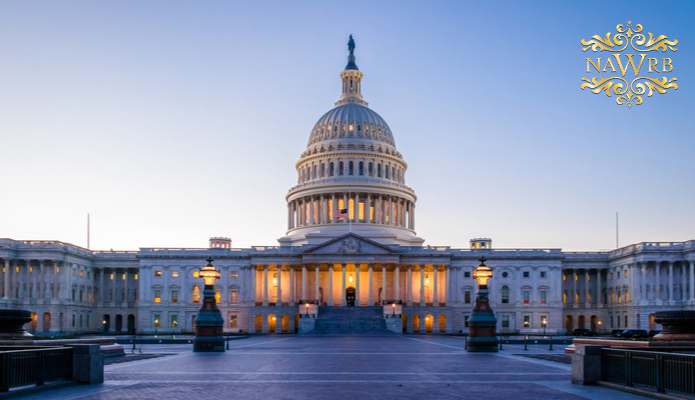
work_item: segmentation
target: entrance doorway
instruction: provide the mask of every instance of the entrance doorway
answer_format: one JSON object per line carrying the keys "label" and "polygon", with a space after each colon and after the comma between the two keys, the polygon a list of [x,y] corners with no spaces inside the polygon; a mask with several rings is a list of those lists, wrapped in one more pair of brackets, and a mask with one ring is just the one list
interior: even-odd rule
{"label": "entrance doorway", "polygon": [[355,305],[355,288],[353,287],[348,287],[346,290],[346,300],[347,306],[352,307],[356,306]]}

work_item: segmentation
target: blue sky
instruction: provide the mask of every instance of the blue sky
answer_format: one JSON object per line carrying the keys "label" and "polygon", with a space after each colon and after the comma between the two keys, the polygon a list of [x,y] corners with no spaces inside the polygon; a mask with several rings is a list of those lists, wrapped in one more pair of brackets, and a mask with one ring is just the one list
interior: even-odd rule
{"label": "blue sky", "polygon": [[[205,247],[210,236],[231,236],[234,246],[273,245],[286,232],[286,192],[297,180],[294,166],[317,120],[340,96],[339,72],[345,67],[347,35],[354,34],[365,99],[391,125],[398,148],[409,165],[406,181],[418,194],[416,230],[427,244],[466,247],[472,237],[491,237],[496,248],[562,248],[568,250],[594,250],[615,248],[615,212],[621,212],[620,245],[646,241],[682,241],[695,239],[695,131],[693,124],[695,58],[693,54],[695,3],[683,1],[565,2],[354,1],[349,3],[313,1],[207,2],[182,1],[56,2],[0,2],[0,167],[3,193],[0,202],[0,238],[58,240],[86,246],[86,213],[92,216],[92,249],[136,249],[140,247]],[[615,104],[615,98],[579,89],[588,58],[608,55],[581,51],[580,40],[615,31],[616,24],[641,23],[645,31],[679,40],[678,52],[656,56],[671,56],[680,89],[648,98],[631,109]]]}

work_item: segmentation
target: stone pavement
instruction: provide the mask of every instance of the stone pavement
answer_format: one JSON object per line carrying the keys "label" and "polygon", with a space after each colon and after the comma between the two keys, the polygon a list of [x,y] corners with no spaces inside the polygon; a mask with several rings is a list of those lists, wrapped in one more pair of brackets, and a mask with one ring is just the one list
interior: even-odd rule
{"label": "stone pavement", "polygon": [[641,397],[600,387],[574,385],[570,383],[570,365],[513,355],[522,353],[561,353],[561,349],[549,352],[546,346],[529,346],[529,351],[523,351],[523,346],[505,345],[504,351],[495,354],[465,353],[463,341],[450,337],[417,335],[399,336],[299,336],[272,335],[231,342],[227,353],[193,353],[190,345],[145,345],[143,352],[179,354],[164,357],[105,366],[106,383],[99,385],[71,387],[35,395],[31,399],[182,399],[209,398],[340,399],[441,398],[445,397],[487,399],[594,399],[629,400]]}

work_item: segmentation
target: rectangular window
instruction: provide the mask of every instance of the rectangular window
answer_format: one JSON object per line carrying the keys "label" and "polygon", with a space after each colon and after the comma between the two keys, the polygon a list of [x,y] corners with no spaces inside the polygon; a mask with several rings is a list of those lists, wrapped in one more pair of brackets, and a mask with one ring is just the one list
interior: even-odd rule
{"label": "rectangular window", "polygon": [[83,327],[83,315],[80,315],[79,322],[79,326],[82,327]]}
{"label": "rectangular window", "polygon": [[80,276],[81,278],[84,277],[84,271],[82,270],[80,270]]}
{"label": "rectangular window", "polygon": [[507,315],[503,315],[502,318],[502,328],[509,328],[509,316]]}
{"label": "rectangular window", "polygon": [[547,316],[545,315],[541,315],[540,318],[541,326],[542,328],[546,328],[547,326]]}
{"label": "rectangular window", "polygon": [[161,277],[162,275],[162,271],[160,270],[156,270],[155,273],[155,277]]}
{"label": "rectangular window", "polygon": [[178,315],[175,314],[170,316],[171,320],[171,326],[172,328],[176,328],[178,325]]}
{"label": "rectangular window", "polygon": [[233,328],[233,329],[237,328],[237,315],[232,314],[232,315],[229,316],[229,328]]}
{"label": "rectangular window", "polygon": [[547,276],[547,272],[545,271],[541,271],[540,273],[540,277],[542,278],[546,278]]}
{"label": "rectangular window", "polygon": [[72,316],[72,326],[75,327],[76,325],[76,316],[74,313]]}
{"label": "rectangular window", "polygon": [[233,278],[238,278],[238,271],[231,271],[231,273],[230,277]]}
{"label": "rectangular window", "polygon": [[619,314],[616,319],[617,323],[617,327],[619,328],[621,327],[620,324],[620,319],[621,321]]}
{"label": "rectangular window", "polygon": [[178,303],[178,290],[172,290],[171,295],[171,302],[174,303]]}
{"label": "rectangular window", "polygon": [[524,315],[523,318],[523,324],[524,328],[529,328],[530,326],[530,316],[528,315]]}
{"label": "rectangular window", "polygon": [[230,304],[237,304],[238,302],[238,290],[231,290],[230,293]]}
{"label": "rectangular window", "polygon": [[470,278],[471,274],[470,276],[470,272],[464,272],[464,277],[466,278]]}
{"label": "rectangular window", "polygon": [[530,291],[523,291],[523,303],[525,304],[529,304],[530,300]]}
{"label": "rectangular window", "polygon": [[160,316],[159,314],[155,314],[154,317],[154,326],[155,328],[159,328],[160,326]]}
{"label": "rectangular window", "polygon": [[86,327],[89,327],[90,325],[90,317],[88,314],[86,317]]}
{"label": "rectangular window", "polygon": [[566,281],[567,276],[565,275],[563,275],[563,281]]}
{"label": "rectangular window", "polygon": [[216,289],[215,294],[216,303],[220,303],[220,301],[221,295],[220,290],[217,290]]}
{"label": "rectangular window", "polygon": [[523,274],[523,278],[529,278],[530,276],[530,272],[528,271],[524,271]]}
{"label": "rectangular window", "polygon": [[175,278],[179,276],[178,270],[173,270],[172,273],[172,277]]}
{"label": "rectangular window", "polygon": [[613,273],[610,273],[610,279],[613,280],[614,278],[613,277]]}
{"label": "rectangular window", "polygon": [[471,303],[471,292],[469,291],[465,291],[464,294],[464,303],[469,304]]}
{"label": "rectangular window", "polygon": [[154,293],[154,302],[156,303],[160,303],[161,301],[161,290],[155,290]]}
{"label": "rectangular window", "polygon": [[545,304],[547,300],[547,292],[545,291],[541,291],[540,294],[540,302],[541,304]]}
{"label": "rectangular window", "polygon": [[138,274],[135,274],[134,277],[135,280],[138,280]]}
{"label": "rectangular window", "polygon": [[610,327],[613,328],[614,326],[613,316],[610,316]]}
{"label": "rectangular window", "polygon": [[72,289],[72,301],[74,302],[76,299],[76,290],[74,289]]}
{"label": "rectangular window", "polygon": [[76,270],[77,269],[73,268],[72,273],[73,276],[76,276]]}
{"label": "rectangular window", "polygon": [[112,272],[110,275],[110,280],[113,280],[114,279],[114,275]]}
{"label": "rectangular window", "polygon": [[566,290],[563,294],[563,304],[567,304],[567,293]]}
{"label": "rectangular window", "polygon": [[628,317],[626,314],[624,317],[624,325],[627,329],[628,325]]}
{"label": "rectangular window", "polygon": [[628,269],[624,270],[624,277],[627,278],[628,276],[628,270],[626,270]]}

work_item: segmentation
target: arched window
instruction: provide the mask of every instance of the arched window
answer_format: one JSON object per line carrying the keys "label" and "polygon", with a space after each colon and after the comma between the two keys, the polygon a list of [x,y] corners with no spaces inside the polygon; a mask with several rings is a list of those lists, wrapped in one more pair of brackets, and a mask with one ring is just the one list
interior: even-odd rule
{"label": "arched window", "polygon": [[338,174],[339,175],[344,175],[344,164],[341,160],[339,163]]}
{"label": "arched window", "polygon": [[194,285],[192,289],[192,303],[200,303],[200,288],[198,285]]}
{"label": "arched window", "polygon": [[312,173],[312,179],[316,179],[317,177],[317,167],[315,164],[312,169],[313,170]]}
{"label": "arched window", "polygon": [[387,166],[385,166],[385,172],[384,170],[385,174],[385,179],[389,179],[389,167]]}
{"label": "arched window", "polygon": [[325,171],[326,173],[325,169],[326,171],[325,165],[323,162],[321,165],[320,176],[321,178],[325,177]]}
{"label": "arched window", "polygon": [[230,292],[229,304],[237,304],[238,302],[238,289],[233,289]]}
{"label": "arched window", "polygon": [[504,304],[508,304],[509,302],[509,290],[508,286],[503,286],[501,290],[502,302]]}
{"label": "arched window", "polygon": [[349,164],[349,168],[348,175],[353,175],[354,173],[354,165],[353,161],[350,161]]}
{"label": "arched window", "polygon": [[391,176],[394,181],[395,179],[395,167],[392,167],[391,170]]}
{"label": "arched window", "polygon": [[364,164],[361,160],[359,163],[359,171],[358,171],[360,176],[363,176],[364,174]]}
{"label": "arched window", "polygon": [[382,168],[381,164],[377,164],[377,177],[381,178],[382,176]]}
{"label": "arched window", "polygon": [[332,161],[329,165],[329,175],[327,176],[333,176],[334,174],[334,164]]}
{"label": "arched window", "polygon": [[374,176],[373,169],[373,163],[371,162],[369,162],[368,167],[368,175],[370,176]]}

